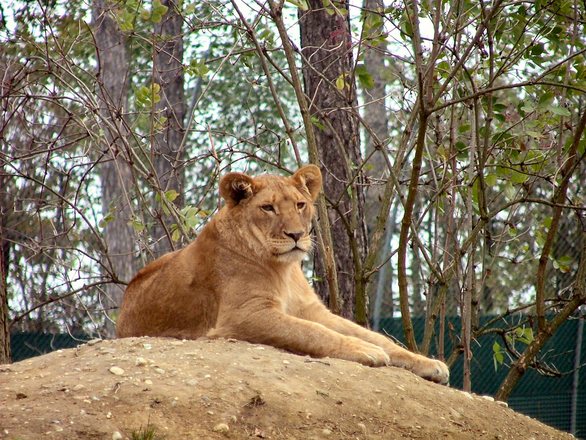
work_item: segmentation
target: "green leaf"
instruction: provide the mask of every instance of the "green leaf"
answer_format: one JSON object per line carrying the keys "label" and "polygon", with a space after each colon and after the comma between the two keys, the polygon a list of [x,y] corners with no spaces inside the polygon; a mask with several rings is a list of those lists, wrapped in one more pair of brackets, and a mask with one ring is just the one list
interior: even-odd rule
{"label": "green leaf", "polygon": [[308,4],[306,0],[285,0],[288,2],[292,4],[297,7],[303,11],[307,11],[309,8]]}
{"label": "green leaf", "polygon": [[[337,8],[335,4],[333,4],[331,0],[322,0],[322,4],[324,9],[327,14],[331,16],[335,14],[336,14],[337,11],[340,15],[345,16],[347,12],[343,7],[338,6]],[[339,5],[341,4],[340,2]]]}
{"label": "green leaf", "polygon": [[187,228],[194,229],[200,224],[201,218],[205,218],[206,214],[206,211],[201,210],[195,206],[189,205],[181,209],[181,213],[183,218],[184,223]]}
{"label": "green leaf", "polygon": [[573,263],[573,259],[572,257],[568,255],[565,255],[557,259],[561,264],[569,265]]}
{"label": "green leaf", "polygon": [[508,108],[507,105],[500,103],[496,103],[496,101],[493,105],[493,109],[495,112],[502,113],[504,114]]}
{"label": "green leaf", "polygon": [[259,34],[259,38],[265,42],[267,42],[271,44],[272,45],[273,44],[275,40],[275,36],[272,30],[268,28],[264,28]]}
{"label": "green leaf", "polygon": [[539,248],[543,248],[543,247],[545,243],[545,235],[540,231],[536,231],[535,236],[535,241],[537,245]]}
{"label": "green leaf", "polygon": [[317,116],[311,116],[311,121],[314,126],[323,131],[325,130],[325,125],[321,122]]}
{"label": "green leaf", "polygon": [[387,36],[387,34],[386,33],[382,33],[381,35],[375,38],[372,38],[369,42],[371,47],[376,47],[386,42]]}
{"label": "green leaf", "polygon": [[155,132],[162,132],[167,126],[168,118],[167,118],[163,116],[155,116],[153,120],[153,128]]}
{"label": "green leaf", "polygon": [[175,224],[174,224],[171,226],[172,230],[171,238],[173,242],[178,242],[181,236],[181,231],[179,227]]}
{"label": "green leaf", "polygon": [[538,103],[538,107],[542,109],[548,109],[553,101],[555,97],[555,95],[551,92],[544,92],[546,93],[542,93],[539,97]]}
{"label": "green leaf", "polygon": [[335,82],[335,85],[338,90],[342,91],[346,87],[345,74],[343,73],[339,75]]}
{"label": "green leaf", "polygon": [[495,371],[497,371],[499,366],[501,366],[504,362],[504,354],[502,348],[499,343],[495,341],[492,347],[493,353],[493,360]]}
{"label": "green leaf", "polygon": [[367,69],[366,66],[362,65],[358,65],[356,68],[356,74],[360,83],[364,88],[369,89],[373,87],[374,87],[375,83],[374,79]]}
{"label": "green leaf", "polygon": [[516,237],[518,234],[517,228],[514,226],[509,225],[507,228],[507,232],[510,237]]}
{"label": "green leaf", "polygon": [[134,230],[138,233],[142,233],[146,228],[146,227],[143,222],[139,219],[137,219],[135,218],[129,222],[129,226],[130,224]]}
{"label": "green leaf", "polygon": [[151,87],[145,86],[140,87],[135,93],[135,98],[137,107],[142,108],[150,109],[157,103],[161,101],[160,92],[160,85],[156,83],[153,83],[149,86]]}
{"label": "green leaf", "polygon": [[496,185],[497,183],[498,178],[497,175],[493,174],[487,174],[485,177],[485,182],[487,186],[492,187]]}
{"label": "green leaf", "polygon": [[436,68],[442,77],[447,77],[451,69],[451,68],[450,64],[446,61],[444,60],[439,63]]}
{"label": "green leaf", "polygon": [[526,102],[521,106],[520,110],[521,110],[525,113],[530,113],[534,111],[535,109],[535,107],[533,103],[531,102]]}
{"label": "green leaf", "polygon": [[122,10],[115,14],[115,19],[119,27],[122,32],[130,32],[134,30],[135,24],[136,14],[130,11],[126,10]]}
{"label": "green leaf", "polygon": [[578,146],[578,151],[579,155],[583,155],[586,150],[586,137],[583,137]]}
{"label": "green leaf", "polygon": [[518,341],[527,345],[531,344],[532,343],[534,339],[533,332],[532,328],[528,327],[517,327],[515,330],[515,335]]}
{"label": "green leaf", "polygon": [[547,108],[550,112],[556,115],[564,117],[568,117],[571,116],[571,113],[567,108],[563,107],[555,106],[551,106]]}
{"label": "green leaf", "polygon": [[546,52],[546,51],[543,44],[541,43],[537,44],[534,44],[529,51],[531,54],[531,55],[539,57],[541,55]]}
{"label": "green leaf", "polygon": [[467,145],[462,141],[457,141],[455,145],[456,148],[458,153],[457,154],[457,158],[461,160],[464,160],[468,158],[468,145]]}
{"label": "green leaf", "polygon": [[413,34],[413,30],[411,21],[406,11],[405,11],[402,18],[401,23],[401,37],[404,39],[411,38]]}
{"label": "green leaf", "polygon": [[108,214],[101,219],[98,225],[101,229],[104,229],[109,223],[115,219],[114,213],[110,211]]}
{"label": "green leaf", "polygon": [[458,127],[458,132],[460,133],[464,133],[470,131],[471,125],[469,124],[463,124]]}
{"label": "green leaf", "polygon": [[168,7],[162,4],[160,0],[153,0],[152,6],[151,9],[151,14],[149,20],[153,23],[159,23],[167,12],[168,11]]}
{"label": "green leaf", "polygon": [[499,353],[495,353],[494,357],[499,366],[503,364],[504,360],[504,356],[502,352],[497,352]]}
{"label": "green leaf", "polygon": [[506,116],[500,113],[494,113],[494,117],[497,121],[501,122],[505,122],[506,120]]}
{"label": "green leaf", "polygon": [[479,179],[475,179],[473,184],[472,187],[472,200],[473,208],[477,211],[479,210],[480,190],[480,183]]}
{"label": "green leaf", "polygon": [[206,64],[205,60],[200,60],[192,59],[189,64],[186,68],[186,73],[191,76],[198,77],[203,77],[210,71]]}
{"label": "green leaf", "polygon": [[[381,14],[367,11],[365,15],[364,22],[364,26],[363,30],[367,38],[372,38],[377,36],[381,33],[381,29],[383,25],[383,18]],[[331,4],[329,0],[323,0],[324,3],[327,2]]]}
{"label": "green leaf", "polygon": [[510,174],[509,179],[513,184],[522,184],[528,180],[529,176],[527,174],[520,172],[516,170],[510,170]]}
{"label": "green leaf", "polygon": [[571,266],[573,262],[573,258],[570,256],[565,255],[557,259],[553,260],[553,267],[563,273],[569,273],[571,270]]}
{"label": "green leaf", "polygon": [[149,10],[145,9],[144,8],[141,12],[140,16],[142,20],[147,21],[149,21],[151,16],[151,12]]}
{"label": "green leaf", "polygon": [[169,202],[173,202],[179,195],[180,194],[176,191],[174,190],[170,190],[165,192],[165,197]]}

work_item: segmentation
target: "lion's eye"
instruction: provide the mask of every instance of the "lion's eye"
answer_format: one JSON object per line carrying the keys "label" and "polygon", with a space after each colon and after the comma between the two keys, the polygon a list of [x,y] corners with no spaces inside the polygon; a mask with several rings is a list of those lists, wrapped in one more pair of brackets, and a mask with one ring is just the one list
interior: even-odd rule
{"label": "lion's eye", "polygon": [[273,205],[269,204],[266,204],[261,206],[261,209],[266,212],[273,212],[275,211]]}
{"label": "lion's eye", "polygon": [[304,202],[298,202],[297,205],[297,209],[300,210],[304,209],[306,205],[306,203]]}

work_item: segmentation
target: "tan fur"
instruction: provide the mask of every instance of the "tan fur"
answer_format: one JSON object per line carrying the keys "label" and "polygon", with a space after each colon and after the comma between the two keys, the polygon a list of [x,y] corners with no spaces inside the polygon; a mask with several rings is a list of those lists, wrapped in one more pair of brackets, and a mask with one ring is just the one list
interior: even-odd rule
{"label": "tan fur", "polygon": [[322,177],[318,167],[309,164],[290,177],[268,176],[253,177],[238,173],[229,173],[220,181],[220,193],[227,203],[205,227],[194,242],[183,249],[163,256],[139,271],[126,290],[117,325],[118,337],[143,336],[164,336],[193,339],[203,336],[233,338],[272,346],[317,357],[334,357],[358,362],[371,366],[390,365],[404,367],[425,378],[446,384],[450,374],[445,364],[407,351],[380,334],[368,330],[329,312],[316,295],[303,275],[300,262],[311,246],[310,231],[315,201],[321,189]]}

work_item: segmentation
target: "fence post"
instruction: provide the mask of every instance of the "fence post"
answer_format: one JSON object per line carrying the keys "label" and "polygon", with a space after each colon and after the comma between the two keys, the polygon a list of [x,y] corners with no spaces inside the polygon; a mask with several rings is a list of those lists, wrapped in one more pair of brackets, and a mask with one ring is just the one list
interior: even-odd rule
{"label": "fence post", "polygon": [[581,312],[578,317],[576,344],[574,361],[574,365],[572,389],[571,403],[570,424],[570,433],[574,435],[576,434],[577,408],[581,365],[581,350],[584,326],[585,315]]}

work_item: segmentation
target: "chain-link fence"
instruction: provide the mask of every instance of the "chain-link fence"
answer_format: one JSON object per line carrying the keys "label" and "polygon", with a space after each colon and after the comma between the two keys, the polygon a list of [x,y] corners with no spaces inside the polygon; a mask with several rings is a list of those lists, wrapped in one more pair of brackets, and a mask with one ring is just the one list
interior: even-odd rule
{"label": "chain-link fence", "polygon": [[13,362],[17,362],[29,358],[45,354],[60,349],[73,348],[85,342],[90,338],[84,335],[55,334],[45,333],[36,333],[20,332],[11,334],[11,358]]}
{"label": "chain-link fence", "polygon": [[[586,361],[586,338],[581,337],[584,330],[584,317],[567,320],[546,345],[538,358],[541,371],[529,370],[522,378],[515,388],[508,401],[511,408],[559,429],[573,433],[579,438],[586,438],[586,368],[580,368]],[[471,364],[472,392],[482,395],[494,395],[508,372],[508,360],[506,356],[504,364],[495,363],[495,343],[503,345],[502,337],[496,333],[490,333],[472,342],[473,359]],[[450,318],[446,326],[445,351],[450,354],[454,342],[460,333],[461,327],[459,318]],[[461,357],[451,368],[451,386],[462,389],[463,379],[463,364]],[[403,335],[401,319],[382,319],[382,331],[392,335]],[[414,318],[413,323],[416,339],[421,340],[424,328],[424,318]],[[517,314],[501,321],[502,328],[507,328],[525,318]],[[493,317],[484,317],[479,320],[481,326]],[[516,341],[517,348],[522,351],[524,343]],[[437,339],[431,349],[435,355]]]}

